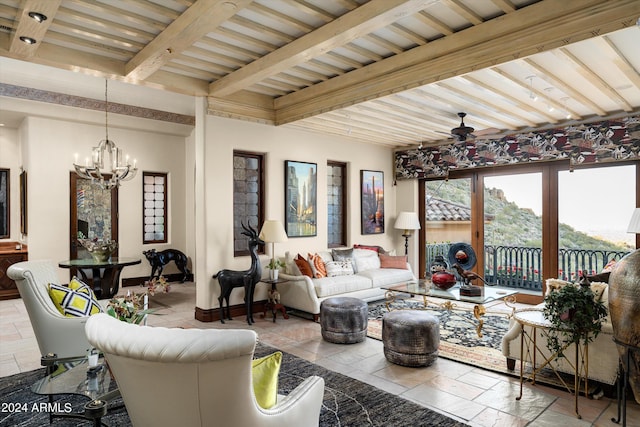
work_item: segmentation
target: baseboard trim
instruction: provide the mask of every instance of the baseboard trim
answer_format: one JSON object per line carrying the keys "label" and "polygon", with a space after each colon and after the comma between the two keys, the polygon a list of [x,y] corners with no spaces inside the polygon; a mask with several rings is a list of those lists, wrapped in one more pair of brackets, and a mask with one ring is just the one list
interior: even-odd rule
{"label": "baseboard trim", "polygon": [[[140,277],[122,278],[122,287],[137,286],[144,285],[144,283],[150,279],[146,276],[144,277]],[[183,273],[175,273],[171,274],[163,274],[168,283],[174,282],[178,282],[182,281],[183,277]],[[187,281],[193,282],[193,274],[187,274]]]}
{"label": "baseboard trim", "polygon": [[[202,322],[209,322],[220,321],[220,315],[221,311],[219,307],[204,309],[196,306],[195,311],[195,319]],[[246,323],[246,309],[244,304],[238,304],[229,306],[232,319],[235,321],[241,320]],[[254,317],[262,315],[265,312],[266,300],[254,301],[252,308]]]}

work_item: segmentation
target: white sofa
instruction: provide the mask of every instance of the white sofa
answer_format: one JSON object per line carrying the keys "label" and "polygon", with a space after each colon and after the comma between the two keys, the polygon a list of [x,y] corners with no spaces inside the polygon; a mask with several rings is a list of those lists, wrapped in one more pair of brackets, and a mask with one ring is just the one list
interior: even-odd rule
{"label": "white sofa", "polygon": [[[366,249],[351,248],[345,249],[338,249],[344,257],[344,251],[352,251],[352,258],[353,274],[338,275],[333,277],[313,278],[300,274],[290,254],[285,257],[286,272],[279,276],[287,282],[278,284],[281,302],[286,307],[312,314],[317,322],[319,315],[321,302],[329,297],[343,296],[356,297],[368,302],[383,299],[386,292],[380,286],[399,284],[417,280],[413,273],[409,264],[405,262],[406,268],[382,268],[378,252]],[[325,262],[333,261],[332,250],[317,252]]]}
{"label": "white sofa", "polygon": [[[615,384],[618,374],[618,352],[613,339],[613,327],[608,315],[598,336],[588,345],[588,378],[609,385]],[[502,343],[502,353],[507,359],[507,365],[509,369],[513,370],[515,366],[515,361],[521,359],[520,350],[520,336],[522,329],[520,323],[512,319],[510,323],[510,328],[503,338]],[[557,360],[556,370],[573,375],[574,371],[572,366],[575,347],[572,343],[564,353],[569,359],[561,358]],[[542,332],[538,329],[536,338],[538,346],[542,350],[546,357],[550,354],[546,345],[546,339]],[[602,294],[602,301],[608,308],[608,284],[600,283],[604,288]],[[549,290],[549,282],[560,281],[555,279],[551,279],[546,282]],[[535,307],[543,307],[545,303],[542,303]],[[536,361],[541,362],[542,358],[538,357]]]}

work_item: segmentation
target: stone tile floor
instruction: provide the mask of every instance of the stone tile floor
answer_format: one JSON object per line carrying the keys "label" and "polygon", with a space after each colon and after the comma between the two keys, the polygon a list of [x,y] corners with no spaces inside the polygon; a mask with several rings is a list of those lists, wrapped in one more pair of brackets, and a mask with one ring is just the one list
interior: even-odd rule
{"label": "stone tile floor", "polygon": [[[249,327],[240,316],[222,326],[221,322],[204,323],[194,319],[195,303],[195,288],[193,283],[174,283],[169,294],[159,294],[151,298],[151,305],[158,313],[149,317],[149,324],[156,326],[199,328],[250,328],[255,330],[262,342],[354,378],[477,427],[524,426],[538,427],[617,426],[610,420],[618,413],[615,399],[603,398],[595,400],[580,396],[579,406],[582,419],[576,419],[573,410],[574,398],[568,392],[540,385],[525,384],[523,399],[515,401],[519,393],[519,379],[440,358],[428,368],[408,368],[390,364],[383,356],[382,342],[368,338],[364,342],[351,345],[334,344],[323,341],[319,324],[293,315],[285,321],[279,313],[275,324],[269,314],[265,320],[259,313],[254,316],[256,323]],[[39,368],[39,350],[24,305],[20,299],[0,301],[0,376],[6,376]],[[633,399],[627,405],[627,426],[640,427],[640,406]]]}

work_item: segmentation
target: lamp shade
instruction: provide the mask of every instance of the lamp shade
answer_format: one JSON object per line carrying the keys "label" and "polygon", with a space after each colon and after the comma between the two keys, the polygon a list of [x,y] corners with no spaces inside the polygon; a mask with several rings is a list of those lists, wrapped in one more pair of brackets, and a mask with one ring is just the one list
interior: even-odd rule
{"label": "lamp shade", "polygon": [[636,208],[633,213],[629,225],[627,232],[630,233],[640,233],[640,208]]}
{"label": "lamp shade", "polygon": [[408,212],[404,211],[399,213],[394,226],[395,229],[410,230],[417,230],[421,228],[419,219],[417,213],[413,212]]}
{"label": "lamp shade", "polygon": [[262,240],[266,242],[275,243],[286,242],[288,239],[287,235],[281,222],[277,220],[266,220],[263,225],[261,230],[259,236]]}

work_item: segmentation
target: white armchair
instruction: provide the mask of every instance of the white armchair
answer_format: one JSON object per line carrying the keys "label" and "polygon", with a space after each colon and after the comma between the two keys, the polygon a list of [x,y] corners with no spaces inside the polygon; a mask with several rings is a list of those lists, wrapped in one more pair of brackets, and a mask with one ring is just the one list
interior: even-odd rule
{"label": "white armchair", "polygon": [[42,357],[53,352],[60,358],[85,355],[91,347],[86,338],[84,329],[87,318],[66,317],[61,314],[52,301],[48,293],[47,285],[51,283],[62,284],[56,272],[56,266],[51,260],[37,260],[35,261],[25,261],[11,265],[8,270],[8,276],[15,281],[29,316],[38,344]]}
{"label": "white armchair", "polygon": [[178,329],[132,325],[103,314],[90,316],[86,326],[86,333],[90,343],[103,352],[117,383],[133,426],[170,426],[179,425],[184,427],[218,425],[225,426],[317,426],[324,392],[324,380],[318,376],[309,377],[287,396],[279,396],[276,405],[269,409],[263,409],[258,405],[253,392],[251,363],[257,339],[256,333],[250,330]]}

